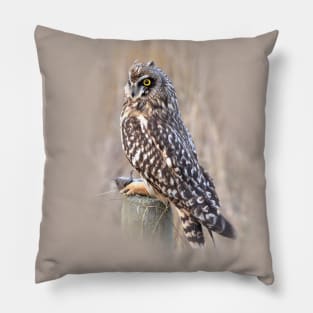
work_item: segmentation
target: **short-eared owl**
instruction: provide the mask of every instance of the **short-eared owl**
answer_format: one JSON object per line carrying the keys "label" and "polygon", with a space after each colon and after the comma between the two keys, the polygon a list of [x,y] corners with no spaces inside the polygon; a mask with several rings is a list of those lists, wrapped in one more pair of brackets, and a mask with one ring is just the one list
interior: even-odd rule
{"label": "short-eared owl", "polygon": [[134,182],[126,186],[122,192],[129,194],[146,194],[153,195],[163,201],[168,202],[178,210],[186,237],[192,247],[202,246],[204,242],[202,227],[206,227],[212,237],[212,230],[225,237],[234,238],[235,234],[233,227],[221,214],[219,210],[220,204],[213,182],[209,175],[199,164],[194,144],[190,134],[183,122],[180,114],[175,90],[173,84],[167,75],[151,61],[147,63],[135,62],[130,68],[127,83],[125,87],[125,96],[120,120],[122,143],[126,156],[131,164],[140,174],[143,180]]}

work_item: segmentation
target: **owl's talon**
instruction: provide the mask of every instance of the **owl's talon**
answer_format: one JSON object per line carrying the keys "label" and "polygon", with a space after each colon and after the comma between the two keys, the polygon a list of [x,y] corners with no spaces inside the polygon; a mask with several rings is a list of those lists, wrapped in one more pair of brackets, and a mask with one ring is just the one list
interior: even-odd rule
{"label": "owl's talon", "polygon": [[126,195],[126,196],[137,195],[135,194],[142,195],[149,195],[144,183],[141,181],[139,182],[132,182],[125,187],[121,190],[120,189],[120,193]]}
{"label": "owl's talon", "polygon": [[127,194],[128,190],[128,188],[126,187],[120,190],[121,195],[122,194]]}

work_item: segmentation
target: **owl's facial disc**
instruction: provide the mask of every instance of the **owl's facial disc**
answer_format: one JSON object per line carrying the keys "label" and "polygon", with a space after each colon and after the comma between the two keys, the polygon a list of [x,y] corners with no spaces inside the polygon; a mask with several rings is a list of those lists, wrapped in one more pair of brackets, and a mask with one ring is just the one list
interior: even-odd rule
{"label": "owl's facial disc", "polygon": [[148,96],[151,90],[155,85],[155,78],[154,78],[149,75],[144,75],[140,77],[134,82],[133,82],[129,79],[126,86],[125,87],[125,93],[127,97],[134,101],[138,99],[139,98],[144,98]]}

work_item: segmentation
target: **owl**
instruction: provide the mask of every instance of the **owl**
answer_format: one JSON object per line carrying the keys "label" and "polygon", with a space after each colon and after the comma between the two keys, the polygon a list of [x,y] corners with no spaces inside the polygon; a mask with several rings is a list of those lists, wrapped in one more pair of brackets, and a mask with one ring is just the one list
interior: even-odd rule
{"label": "owl", "polygon": [[220,212],[220,204],[212,178],[208,174],[199,163],[194,143],[190,133],[183,123],[175,90],[172,82],[164,71],[155,65],[153,61],[142,63],[135,61],[129,70],[127,83],[124,90],[124,98],[120,120],[120,124],[122,144],[126,157],[134,169],[138,171],[142,179],[131,182],[121,192],[127,195],[139,194],[153,196],[170,205],[178,212],[186,238],[192,247],[202,247],[205,242],[203,229],[207,229],[213,240],[212,231],[229,238],[235,238],[235,231],[231,224]]}

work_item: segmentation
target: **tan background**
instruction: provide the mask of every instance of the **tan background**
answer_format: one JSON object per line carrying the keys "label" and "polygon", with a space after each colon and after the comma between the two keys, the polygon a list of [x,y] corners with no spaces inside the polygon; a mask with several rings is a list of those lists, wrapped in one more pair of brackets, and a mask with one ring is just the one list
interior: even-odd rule
{"label": "tan background", "polygon": [[[208,270],[229,270],[267,277],[270,282],[272,273],[271,260],[269,252],[264,190],[265,186],[263,153],[264,141],[264,108],[268,68],[266,55],[271,51],[277,34],[273,33],[254,39],[244,39],[204,42],[147,41],[141,42],[92,40],[39,27],[36,32],[40,66],[43,75],[45,136],[47,159],[45,170],[45,185],[40,246],[37,262],[36,280],[41,281],[58,277],[68,273],[127,270],[135,271]],[[121,109],[123,90],[127,77],[127,71],[134,59],[145,61],[152,59],[170,76],[175,85],[183,117],[193,136],[201,162],[214,178],[224,212],[234,223],[239,236],[235,242],[216,237],[217,249],[210,244],[206,250],[196,251],[189,249],[172,254],[142,242],[127,240],[120,231],[120,197],[118,193],[99,194],[112,190],[112,179],[120,175],[128,175],[130,168],[121,150],[119,130],[119,114]]]}

